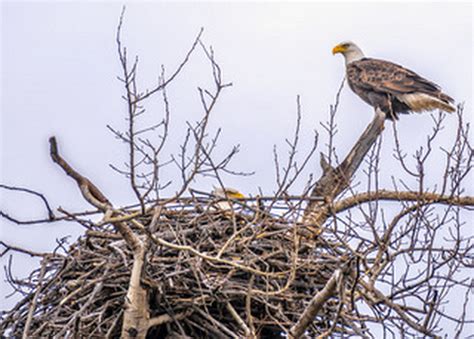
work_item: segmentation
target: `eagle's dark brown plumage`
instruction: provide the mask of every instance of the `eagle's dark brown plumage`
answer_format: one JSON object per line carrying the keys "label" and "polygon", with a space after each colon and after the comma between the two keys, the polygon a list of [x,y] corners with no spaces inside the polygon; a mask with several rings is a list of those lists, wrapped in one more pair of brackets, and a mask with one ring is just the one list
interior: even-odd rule
{"label": "eagle's dark brown plumage", "polygon": [[386,113],[388,119],[398,119],[398,113],[405,113],[429,111],[436,109],[440,109],[449,112],[455,112],[455,107],[451,104],[455,102],[451,97],[443,93],[438,85],[420,76],[416,73],[397,64],[383,60],[366,58],[358,47],[350,42],[337,45],[333,50],[333,53],[342,53],[346,61],[346,71],[348,83],[351,89],[366,102],[375,108],[379,108]]}

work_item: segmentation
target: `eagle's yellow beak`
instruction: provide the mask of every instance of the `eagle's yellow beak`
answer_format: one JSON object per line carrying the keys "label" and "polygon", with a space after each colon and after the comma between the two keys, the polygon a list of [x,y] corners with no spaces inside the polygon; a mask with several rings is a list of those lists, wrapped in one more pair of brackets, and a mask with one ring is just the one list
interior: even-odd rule
{"label": "eagle's yellow beak", "polygon": [[238,199],[245,198],[245,195],[241,194],[243,193],[237,192],[235,193],[227,193],[228,197],[232,199]]}
{"label": "eagle's yellow beak", "polygon": [[340,45],[336,45],[332,50],[332,54],[334,55],[338,53],[343,53],[347,50],[346,49],[343,45],[339,44]]}

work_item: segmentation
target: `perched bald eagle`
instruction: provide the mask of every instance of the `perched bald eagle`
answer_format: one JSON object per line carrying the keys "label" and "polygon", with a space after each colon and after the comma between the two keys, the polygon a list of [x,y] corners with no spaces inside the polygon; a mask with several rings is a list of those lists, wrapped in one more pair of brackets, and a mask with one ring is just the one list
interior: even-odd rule
{"label": "perched bald eagle", "polygon": [[405,114],[413,112],[420,112],[438,109],[448,112],[453,112],[457,109],[453,105],[454,99],[442,92],[439,86],[412,71],[394,63],[380,59],[366,58],[360,48],[352,42],[342,42],[333,48],[333,54],[342,53],[345,59],[348,84],[353,91],[367,103],[375,108],[379,108],[386,113],[387,118],[392,120],[397,119],[399,113]]}

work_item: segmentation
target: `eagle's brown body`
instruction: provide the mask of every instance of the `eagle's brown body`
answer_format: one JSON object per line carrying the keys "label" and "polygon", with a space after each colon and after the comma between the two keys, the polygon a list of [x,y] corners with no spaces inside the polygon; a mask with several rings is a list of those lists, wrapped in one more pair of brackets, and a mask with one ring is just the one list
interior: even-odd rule
{"label": "eagle's brown body", "polygon": [[367,103],[375,108],[379,108],[386,113],[388,119],[398,119],[398,114],[405,113],[429,111],[436,109],[440,109],[449,112],[455,112],[455,107],[451,104],[455,102],[451,97],[442,92],[439,86],[432,82],[420,76],[416,73],[397,64],[387,61],[378,59],[366,58],[358,47],[350,41],[336,46],[332,53],[343,53],[346,59],[346,72],[348,84],[353,91]]}
{"label": "eagle's brown body", "polygon": [[362,59],[348,64],[347,69],[347,78],[350,88],[366,102],[375,107],[377,106],[384,111],[389,119],[397,119],[397,114],[402,113],[429,111],[437,108],[451,112],[455,109],[449,104],[455,101],[446,94],[442,93],[440,89],[436,84],[401,66],[387,61],[367,58]]}

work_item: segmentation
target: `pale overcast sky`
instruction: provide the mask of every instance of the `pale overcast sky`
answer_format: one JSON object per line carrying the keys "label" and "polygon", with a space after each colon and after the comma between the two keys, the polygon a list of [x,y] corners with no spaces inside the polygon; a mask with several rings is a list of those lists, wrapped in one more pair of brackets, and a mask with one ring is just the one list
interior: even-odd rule
{"label": "pale overcast sky", "polygon": [[[271,148],[276,143],[284,153],[284,138],[291,136],[294,126],[296,95],[300,94],[303,107],[303,145],[309,145],[312,131],[316,128],[322,132],[319,123],[327,119],[328,112],[344,74],[343,56],[330,54],[332,47],[340,41],[351,40],[357,43],[368,56],[386,59],[403,65],[436,82],[458,102],[465,102],[465,112],[472,112],[472,4],[468,3],[231,3],[147,3],[128,3],[123,28],[124,44],[128,47],[130,55],[139,54],[139,73],[141,88],[152,87],[163,63],[170,74],[185,54],[200,28],[204,27],[203,41],[213,47],[225,79],[233,83],[233,87],[226,89],[211,119],[211,129],[222,127],[221,151],[225,151],[235,144],[241,144],[241,152],[232,164],[232,169],[257,172],[254,176],[243,178],[226,178],[226,184],[249,194],[256,194],[259,186],[268,194],[275,188]],[[46,195],[54,207],[61,206],[71,211],[87,208],[74,182],[52,163],[48,154],[48,138],[54,134],[65,157],[85,175],[89,177],[118,205],[135,202],[126,182],[108,167],[109,163],[119,164],[126,160],[126,149],[106,130],[106,125],[123,126],[125,107],[121,97],[123,90],[116,78],[120,71],[115,42],[116,29],[122,3],[92,2],[33,3],[12,1],[1,3],[1,183],[32,188]],[[172,145],[180,142],[186,120],[196,121],[201,114],[196,87],[210,84],[210,68],[202,53],[197,53],[169,90],[172,112],[172,130],[178,138],[169,140]],[[77,225],[61,223],[42,226],[20,227],[0,219],[0,236],[7,242],[38,251],[52,250],[56,239],[69,234],[73,242],[84,230]],[[372,110],[345,86],[337,119],[339,125],[338,152],[342,157],[372,118]],[[412,150],[422,145],[431,127],[431,117],[425,114],[400,117],[399,128],[404,148]],[[46,217],[37,200],[1,191],[1,209],[22,219]],[[386,176],[380,180],[390,188],[391,176],[399,170],[390,159],[393,147],[392,128],[386,128],[382,152],[385,156]],[[16,256],[16,274],[22,276],[31,269],[32,264]],[[1,279],[0,309],[11,307],[15,300],[3,298],[9,291]],[[449,138],[457,130],[455,117],[448,121],[442,137]],[[212,190],[212,182],[204,180],[192,185],[205,190]],[[317,177],[320,173],[319,160],[317,156],[310,166]],[[326,135],[321,134],[320,151],[324,150]]]}

